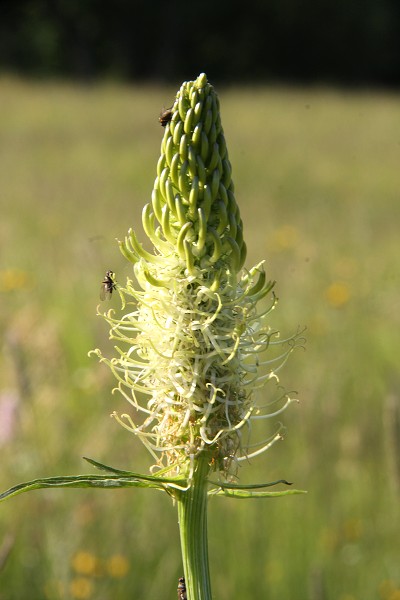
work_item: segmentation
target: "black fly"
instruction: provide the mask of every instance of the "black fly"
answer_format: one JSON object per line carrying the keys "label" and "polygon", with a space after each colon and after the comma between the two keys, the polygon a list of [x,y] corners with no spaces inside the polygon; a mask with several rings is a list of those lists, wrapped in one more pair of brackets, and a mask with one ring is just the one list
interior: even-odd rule
{"label": "black fly", "polygon": [[172,118],[173,113],[172,108],[165,109],[160,113],[159,120],[160,124],[164,127],[170,122]]}
{"label": "black fly", "polygon": [[110,299],[112,295],[112,291],[116,289],[116,284],[114,278],[114,272],[109,269],[106,273],[104,278],[101,284],[100,293],[100,300],[102,301]]}

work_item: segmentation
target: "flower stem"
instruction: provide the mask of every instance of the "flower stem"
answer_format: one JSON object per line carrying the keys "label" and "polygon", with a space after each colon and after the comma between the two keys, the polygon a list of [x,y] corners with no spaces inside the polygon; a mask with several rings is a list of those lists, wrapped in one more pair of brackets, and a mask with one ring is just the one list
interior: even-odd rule
{"label": "flower stem", "polygon": [[211,588],[209,570],[207,534],[207,477],[209,469],[207,455],[201,455],[198,459],[192,483],[188,490],[179,494],[177,498],[182,557],[188,600],[211,600]]}

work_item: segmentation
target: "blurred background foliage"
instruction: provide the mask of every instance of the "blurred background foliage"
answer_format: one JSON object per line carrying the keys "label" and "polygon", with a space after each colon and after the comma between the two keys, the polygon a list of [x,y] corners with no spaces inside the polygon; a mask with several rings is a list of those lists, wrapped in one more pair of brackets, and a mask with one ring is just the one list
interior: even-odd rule
{"label": "blurred background foliage", "polygon": [[114,0],[110,2],[95,0],[3,0],[0,23],[0,68],[33,76],[65,76],[87,80],[99,76],[135,80],[179,81],[192,78],[194,73],[204,71],[215,81],[255,81],[338,82],[348,84],[369,84],[400,85],[400,5],[398,0],[249,0],[204,0],[200,3],[183,0]]}
{"label": "blurred background foliage", "polygon": [[[34,477],[94,472],[80,457],[85,455],[121,468],[146,471],[151,462],[140,444],[108,417],[111,412],[128,410],[122,398],[111,394],[113,382],[107,369],[86,355],[95,346],[113,352],[105,325],[96,315],[100,283],[107,269],[113,269],[121,282],[132,272],[115,245],[132,225],[141,234],[141,209],[150,198],[163,131],[157,120],[162,106],[170,106],[180,82],[206,71],[220,95],[222,116],[249,253],[247,267],[265,258],[267,274],[277,281],[279,304],[271,320],[284,334],[306,325],[307,348],[294,354],[280,376],[287,390],[297,390],[300,401],[282,419],[288,433],[284,442],[239,471],[241,483],[287,478],[308,491],[308,496],[244,502],[215,498],[210,503],[210,552],[214,595],[221,600],[251,598],[329,600],[400,600],[399,535],[400,453],[399,379],[399,275],[398,263],[400,107],[396,86],[399,72],[398,5],[395,1],[335,3],[256,2],[204,4],[124,2],[3,2],[0,24],[0,451],[0,490]],[[0,599],[174,598],[181,569],[176,513],[167,497],[149,490],[34,492],[0,505]],[[280,424],[276,421],[267,432],[272,434]],[[109,305],[118,308],[118,296]]]}

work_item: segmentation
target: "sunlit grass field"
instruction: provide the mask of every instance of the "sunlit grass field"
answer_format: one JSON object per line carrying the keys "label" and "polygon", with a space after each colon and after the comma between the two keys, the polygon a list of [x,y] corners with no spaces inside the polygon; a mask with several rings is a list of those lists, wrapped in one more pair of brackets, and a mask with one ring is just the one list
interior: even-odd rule
{"label": "sunlit grass field", "polygon": [[[281,419],[287,430],[285,440],[240,469],[241,482],[261,482],[284,478],[309,491],[307,495],[256,501],[211,499],[209,511],[209,544],[214,597],[220,600],[267,598],[271,600],[400,600],[400,375],[399,370],[400,292],[400,98],[394,94],[307,89],[219,89],[223,123],[249,252],[247,267],[265,258],[268,276],[277,280],[278,305],[272,323],[285,334],[306,326],[307,347],[294,353],[281,374],[281,383],[301,399]],[[109,268],[123,281],[132,271],[115,244],[132,225],[141,237],[141,209],[150,199],[163,131],[157,120],[161,108],[171,104],[177,88],[133,87],[106,84],[83,87],[60,83],[31,83],[5,78],[0,81],[0,313],[1,342],[0,385],[0,490],[35,477],[94,472],[80,457],[87,456],[123,469],[146,471],[152,462],[136,439],[110,419],[110,412],[127,410],[123,400],[110,392],[114,384],[107,369],[86,354],[95,347],[112,352],[105,323],[96,316],[100,282]],[[151,490],[51,490],[24,495],[0,504],[0,600],[175,598],[178,577],[182,575],[176,511],[168,497]],[[265,438],[279,427],[278,420],[266,429]]]}

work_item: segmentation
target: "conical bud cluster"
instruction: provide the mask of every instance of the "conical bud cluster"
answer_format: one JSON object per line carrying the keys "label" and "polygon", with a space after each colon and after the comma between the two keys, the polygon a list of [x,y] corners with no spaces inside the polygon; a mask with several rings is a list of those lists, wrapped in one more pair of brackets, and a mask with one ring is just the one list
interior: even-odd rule
{"label": "conical bud cluster", "polygon": [[[162,143],[151,203],[145,206],[143,213],[143,225],[156,250],[162,255],[175,254],[186,267],[188,277],[201,278],[206,286],[218,290],[228,274],[235,276],[244,264],[246,248],[243,238],[243,229],[238,206],[235,199],[232,172],[220,118],[218,98],[213,88],[207,81],[205,74],[201,74],[196,81],[184,83],[178,93],[174,104],[168,112],[170,117]],[[136,262],[142,257],[157,265],[157,259],[144,254],[132,229],[121,247],[124,253],[131,261]]]}

